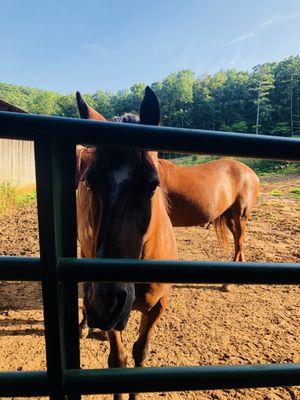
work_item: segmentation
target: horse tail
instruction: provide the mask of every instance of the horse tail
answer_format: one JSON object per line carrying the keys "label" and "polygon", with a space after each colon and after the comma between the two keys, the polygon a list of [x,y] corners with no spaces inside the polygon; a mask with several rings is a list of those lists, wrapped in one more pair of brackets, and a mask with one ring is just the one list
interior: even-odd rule
{"label": "horse tail", "polygon": [[220,245],[225,251],[228,254],[230,250],[230,246],[228,236],[228,230],[226,220],[226,214],[224,213],[221,215],[213,221],[213,223],[218,241]]}

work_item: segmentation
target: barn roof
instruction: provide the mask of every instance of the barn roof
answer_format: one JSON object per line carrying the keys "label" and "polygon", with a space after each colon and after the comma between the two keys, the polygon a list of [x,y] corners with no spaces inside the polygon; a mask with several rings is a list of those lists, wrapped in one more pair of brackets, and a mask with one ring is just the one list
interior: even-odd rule
{"label": "barn roof", "polygon": [[27,113],[24,109],[23,111],[22,109],[11,104],[6,102],[6,101],[0,99],[0,111],[8,111],[12,112]]}

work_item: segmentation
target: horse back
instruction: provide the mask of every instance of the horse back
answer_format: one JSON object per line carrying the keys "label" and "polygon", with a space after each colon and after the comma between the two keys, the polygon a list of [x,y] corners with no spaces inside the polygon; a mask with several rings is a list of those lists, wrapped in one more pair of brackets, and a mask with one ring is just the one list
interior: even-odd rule
{"label": "horse back", "polygon": [[179,166],[166,160],[160,160],[160,177],[161,185],[167,193],[170,203],[170,216],[173,226],[187,226],[204,225],[215,220],[217,218],[235,203],[241,201],[248,203],[254,203],[257,196],[259,185],[259,181],[257,176],[253,170],[244,164],[238,161],[230,159],[221,159],[194,166]]}

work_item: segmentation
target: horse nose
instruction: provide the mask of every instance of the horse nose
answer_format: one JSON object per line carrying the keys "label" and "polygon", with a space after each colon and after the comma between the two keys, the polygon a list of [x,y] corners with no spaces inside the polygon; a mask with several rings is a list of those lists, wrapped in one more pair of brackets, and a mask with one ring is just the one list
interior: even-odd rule
{"label": "horse nose", "polygon": [[131,309],[135,297],[134,284],[118,283],[111,283],[109,284],[104,284],[102,290],[103,296],[104,310],[108,324],[112,327],[111,329],[117,325],[122,321],[126,323],[130,313]]}
{"label": "horse nose", "polygon": [[110,306],[108,311],[109,317],[110,320],[116,322],[123,313],[125,309],[127,302],[127,294],[126,290],[121,290],[120,290],[116,293]]}

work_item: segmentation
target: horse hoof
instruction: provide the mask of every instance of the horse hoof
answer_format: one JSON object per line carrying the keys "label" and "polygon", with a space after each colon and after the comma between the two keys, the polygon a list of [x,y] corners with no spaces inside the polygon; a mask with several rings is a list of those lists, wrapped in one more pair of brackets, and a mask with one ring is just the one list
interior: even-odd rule
{"label": "horse hoof", "polygon": [[106,331],[100,330],[99,337],[100,340],[103,341],[107,341],[109,340],[108,333]]}
{"label": "horse hoof", "polygon": [[89,328],[87,327],[85,328],[81,328],[79,332],[79,335],[81,339],[84,339],[88,337],[89,335]]}
{"label": "horse hoof", "polygon": [[227,284],[226,284],[222,285],[223,286],[219,289],[224,292],[229,292],[229,285]]}

